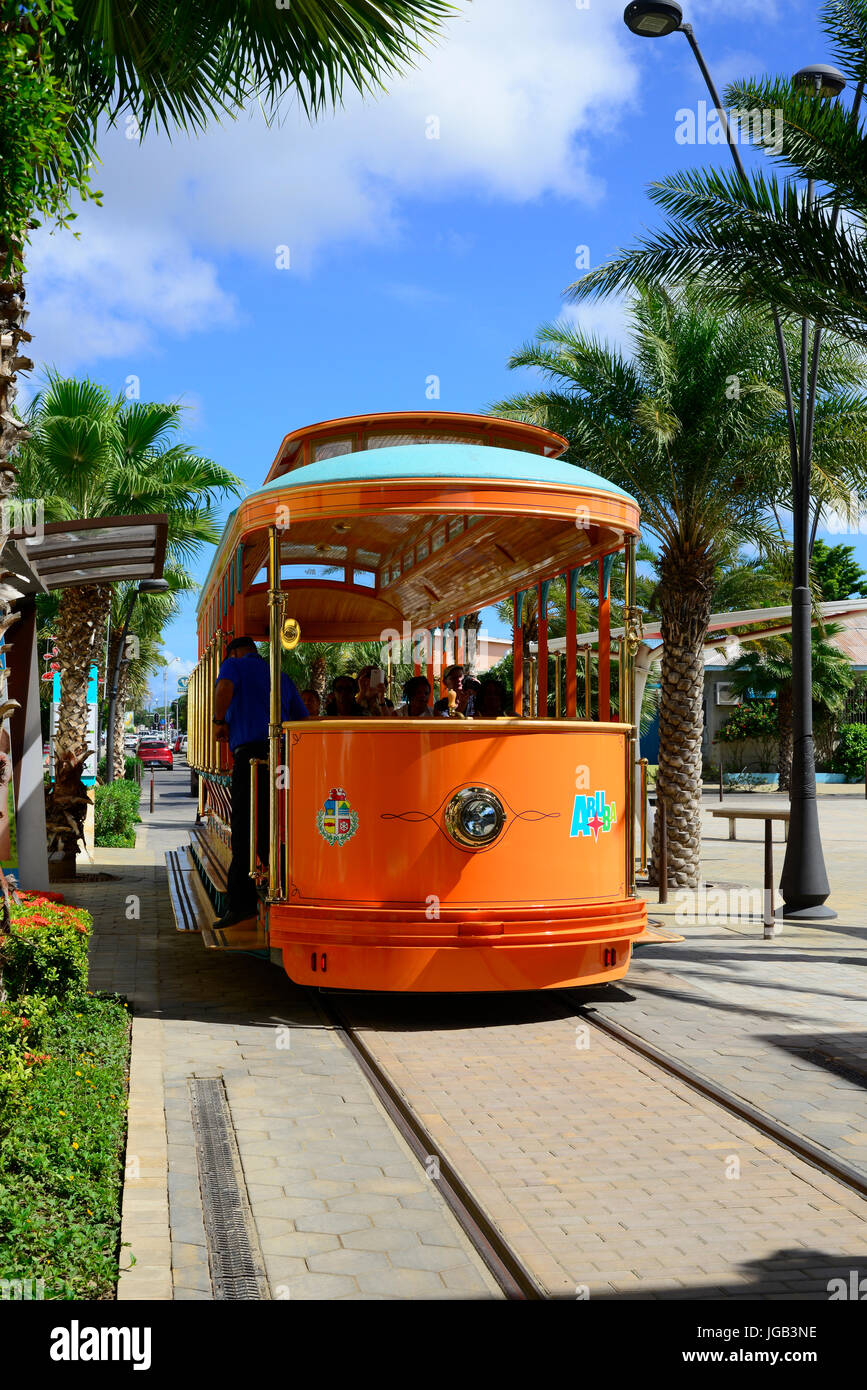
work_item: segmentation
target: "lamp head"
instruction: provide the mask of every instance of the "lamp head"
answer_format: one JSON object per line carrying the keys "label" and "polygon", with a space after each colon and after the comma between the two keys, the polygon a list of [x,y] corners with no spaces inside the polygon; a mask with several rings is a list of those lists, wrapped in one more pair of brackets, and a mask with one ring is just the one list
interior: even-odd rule
{"label": "lamp head", "polygon": [[156,579],[145,579],[140,581],[138,585],[138,593],[164,593],[169,591],[170,587],[169,582],[161,577]]}
{"label": "lamp head", "polygon": [[847,85],[845,76],[836,68],[827,64],[812,64],[801,69],[795,74],[793,79],[795,86],[817,89],[822,97],[835,97],[840,95]]}
{"label": "lamp head", "polygon": [[631,0],[624,11],[624,22],[633,33],[645,37],[663,37],[681,28],[683,20],[682,6],[672,0]]}

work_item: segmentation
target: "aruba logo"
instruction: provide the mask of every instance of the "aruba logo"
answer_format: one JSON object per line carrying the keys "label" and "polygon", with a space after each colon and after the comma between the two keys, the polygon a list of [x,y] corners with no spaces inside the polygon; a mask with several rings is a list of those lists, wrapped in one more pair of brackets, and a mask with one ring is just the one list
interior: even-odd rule
{"label": "aruba logo", "polygon": [[593,835],[597,843],[600,833],[607,833],[617,822],[616,803],[606,803],[606,795],[603,789],[587,795],[579,794],[575,796],[570,833],[570,837]]}

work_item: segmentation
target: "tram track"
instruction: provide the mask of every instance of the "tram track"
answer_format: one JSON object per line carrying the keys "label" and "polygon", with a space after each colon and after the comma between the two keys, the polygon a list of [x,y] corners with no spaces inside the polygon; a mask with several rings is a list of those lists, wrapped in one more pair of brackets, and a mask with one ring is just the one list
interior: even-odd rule
{"label": "tram track", "polygon": [[546,1294],[477,1200],[431,1135],[421,1119],[364,1042],[359,1033],[341,1011],[334,996],[319,991],[313,996],[315,1005],[327,1018],[332,1027],[353,1056],[390,1118],[444,1200],[463,1231],[508,1300],[542,1300]]}
{"label": "tram track", "polygon": [[764,1135],[813,1165],[828,1176],[844,1184],[863,1198],[867,1198],[867,1175],[847,1164],[828,1151],[717,1083],[708,1079],[623,1026],[599,1015],[592,1007],[571,999],[576,1008],[576,1015],[641,1057],[652,1062],[667,1073],[760,1131]]}
{"label": "tram track", "polygon": [[[349,1050],[389,1116],[508,1300],[545,1300],[558,1294],[551,1291],[509,1242],[491,1211],[476,1197],[455,1162],[451,1161],[412,1103],[412,1099],[394,1082],[388,1068],[361,1034],[378,1031],[370,1021],[356,1027],[347,1013],[352,1008],[338,995],[322,991],[314,994],[316,1006]],[[636,1059],[650,1063],[667,1076],[780,1147],[863,1200],[867,1195],[867,1176],[729,1090],[708,1079],[623,1026],[599,1015],[594,1007],[565,991],[559,1002],[568,1001],[573,1018],[609,1039]],[[552,1007],[552,1017],[562,1018],[562,1014]]]}

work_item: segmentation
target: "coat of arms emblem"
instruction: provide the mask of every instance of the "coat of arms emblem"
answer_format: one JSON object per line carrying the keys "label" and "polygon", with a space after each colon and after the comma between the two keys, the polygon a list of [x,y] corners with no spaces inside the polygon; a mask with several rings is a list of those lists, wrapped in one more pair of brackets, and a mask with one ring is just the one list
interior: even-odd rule
{"label": "coat of arms emblem", "polygon": [[351,807],[345,790],[340,787],[332,787],[324,804],[317,816],[317,828],[321,836],[331,845],[342,844],[354,835],[358,827],[358,815]]}

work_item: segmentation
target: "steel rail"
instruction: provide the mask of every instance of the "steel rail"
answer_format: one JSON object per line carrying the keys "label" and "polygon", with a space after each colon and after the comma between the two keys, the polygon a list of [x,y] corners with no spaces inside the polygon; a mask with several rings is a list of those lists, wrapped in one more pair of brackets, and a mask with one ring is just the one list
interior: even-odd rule
{"label": "steel rail", "polygon": [[584,1005],[573,999],[576,1004],[576,1013],[592,1025],[656,1065],[706,1098],[711,1100],[822,1171],[855,1191],[862,1197],[867,1197],[867,1175],[850,1166],[830,1152],[735,1094],[670,1056],[628,1029],[598,1014],[592,1005]]}
{"label": "steel rail", "polygon": [[446,1157],[398,1088],[361,1039],[357,1030],[345,1019],[332,995],[320,990],[313,997],[314,1004],[327,1019],[354,1058],[404,1140],[426,1171],[431,1158],[437,1160],[437,1171],[429,1177],[508,1300],[542,1300],[548,1297],[512,1249]]}

